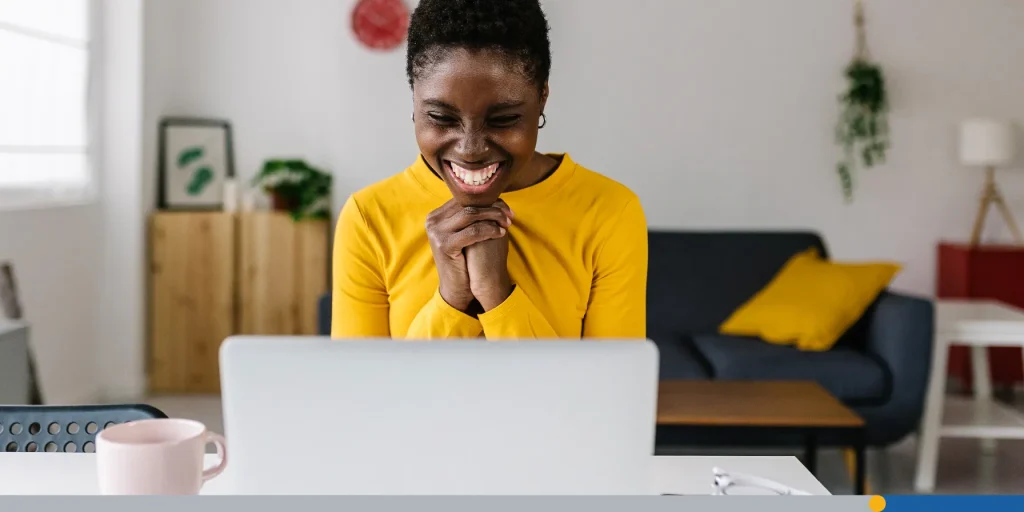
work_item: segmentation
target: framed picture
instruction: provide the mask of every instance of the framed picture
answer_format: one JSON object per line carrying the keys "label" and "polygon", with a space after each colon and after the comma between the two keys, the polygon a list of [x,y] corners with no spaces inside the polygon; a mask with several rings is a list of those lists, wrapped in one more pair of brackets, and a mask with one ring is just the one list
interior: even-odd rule
{"label": "framed picture", "polygon": [[225,180],[235,177],[231,125],[227,120],[176,117],[162,119],[159,128],[158,197],[158,208],[168,210],[220,210],[223,205]]}

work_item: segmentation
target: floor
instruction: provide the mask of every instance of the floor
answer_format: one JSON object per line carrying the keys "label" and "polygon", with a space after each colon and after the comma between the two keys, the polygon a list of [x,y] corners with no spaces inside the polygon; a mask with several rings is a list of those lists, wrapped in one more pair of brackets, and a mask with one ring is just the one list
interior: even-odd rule
{"label": "floor", "polygon": [[[1024,468],[1024,441],[1000,441],[994,454],[990,456],[983,455],[978,442],[970,440],[942,439],[940,447],[940,459],[936,494],[1024,494],[1024,475],[1019,468]],[[871,492],[882,494],[912,494],[916,455],[916,442],[912,437],[885,451],[870,452],[868,456]],[[184,397],[158,396],[145,401],[159,408],[171,416],[191,418],[203,422],[212,430],[223,432],[220,398],[215,396],[192,396]],[[834,494],[851,494],[852,488],[841,452],[822,449],[819,454],[819,480]],[[1017,398],[1007,397],[1018,409],[1024,411],[1024,396],[1018,393]],[[724,454],[777,454],[780,452],[739,452],[729,451]],[[690,453],[710,453],[700,451]]]}

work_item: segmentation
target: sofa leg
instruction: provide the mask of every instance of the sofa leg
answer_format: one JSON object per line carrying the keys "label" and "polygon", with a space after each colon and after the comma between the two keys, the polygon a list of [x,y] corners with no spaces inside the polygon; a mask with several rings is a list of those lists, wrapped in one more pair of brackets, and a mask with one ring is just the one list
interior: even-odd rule
{"label": "sofa leg", "polygon": [[[857,450],[847,447],[844,451],[844,458],[850,478],[854,482],[855,492],[856,494],[856,482],[858,478],[858,471],[862,471],[861,475],[866,475],[866,468],[862,467],[866,462],[866,458],[863,454],[858,462]],[[868,495],[873,494],[870,483],[865,476],[860,476],[864,478],[863,489],[863,494]]]}

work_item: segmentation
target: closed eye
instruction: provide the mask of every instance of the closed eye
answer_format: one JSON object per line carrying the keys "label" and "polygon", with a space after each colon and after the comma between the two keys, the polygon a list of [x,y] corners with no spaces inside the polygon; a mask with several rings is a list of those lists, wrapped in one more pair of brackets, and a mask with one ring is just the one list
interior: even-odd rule
{"label": "closed eye", "polygon": [[521,115],[506,115],[502,116],[491,118],[490,123],[492,126],[504,128],[505,127],[510,127],[518,123],[521,118]]}
{"label": "closed eye", "polygon": [[446,115],[435,112],[428,112],[428,117],[435,123],[440,125],[447,126],[453,125],[458,123],[457,119],[451,116]]}

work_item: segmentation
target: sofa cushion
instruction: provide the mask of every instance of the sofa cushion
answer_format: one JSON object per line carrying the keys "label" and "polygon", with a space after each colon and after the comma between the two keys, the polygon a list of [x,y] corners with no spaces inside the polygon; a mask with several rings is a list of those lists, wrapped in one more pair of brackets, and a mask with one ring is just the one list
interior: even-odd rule
{"label": "sofa cushion", "polygon": [[759,339],[711,334],[693,336],[692,340],[696,349],[707,362],[715,379],[730,380],[814,380],[843,402],[852,403],[861,403],[884,400],[888,394],[889,377],[882,363],[865,354],[849,348],[838,348],[823,352],[805,352],[792,347],[769,344]]}
{"label": "sofa cushion", "polygon": [[704,380],[710,378],[710,374],[700,358],[688,344],[677,338],[656,336],[650,336],[657,346],[660,354],[660,360],[659,379],[664,380]]}
{"label": "sofa cushion", "polygon": [[812,248],[794,255],[766,287],[739,308],[723,323],[718,332],[726,335],[756,337],[778,345],[792,345],[804,351],[826,351],[832,349],[840,338],[863,314],[901,269],[900,263],[879,261],[839,262],[824,259]]}
{"label": "sofa cushion", "polygon": [[647,331],[681,336],[717,331],[720,324],[740,306],[766,285],[793,255],[813,247],[825,258],[828,254],[821,237],[814,232],[684,231],[679,232],[651,230],[648,238]]}

